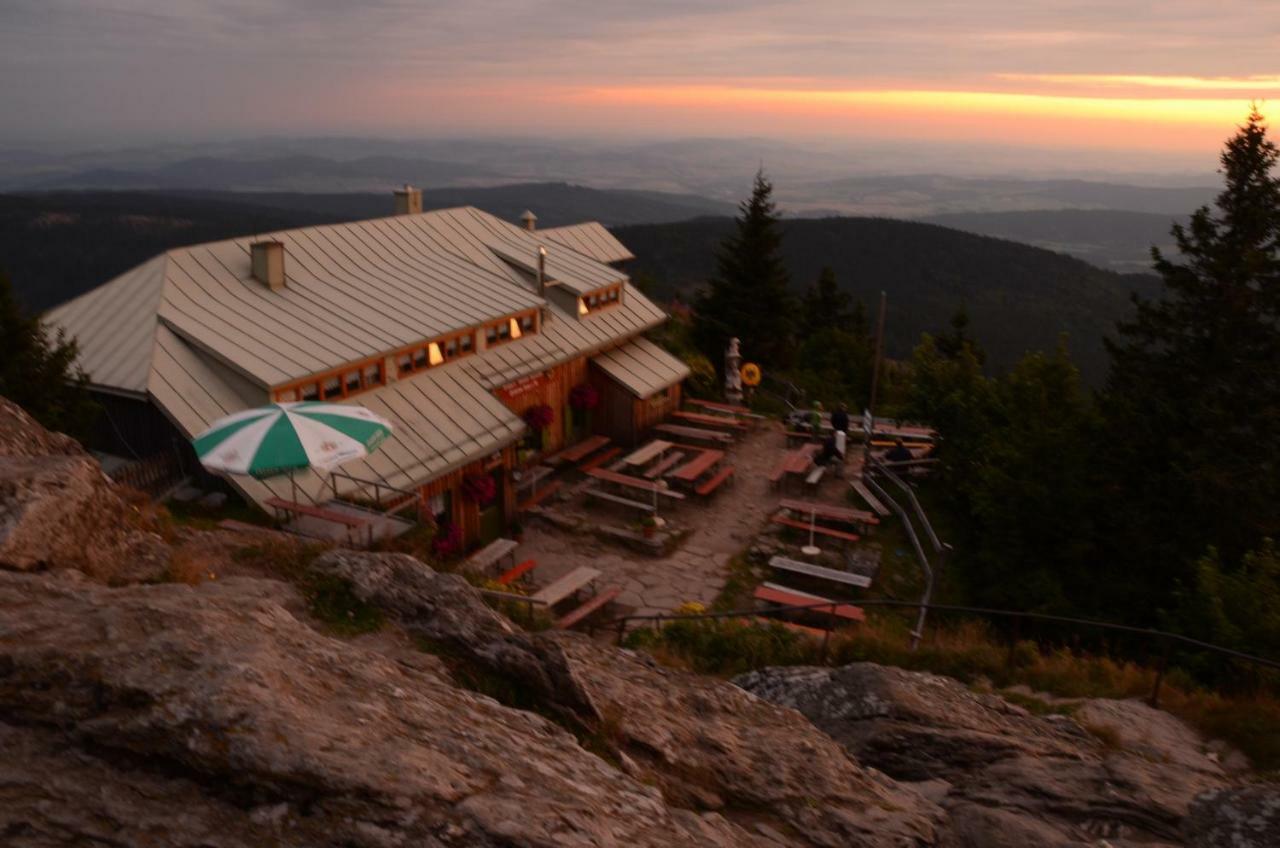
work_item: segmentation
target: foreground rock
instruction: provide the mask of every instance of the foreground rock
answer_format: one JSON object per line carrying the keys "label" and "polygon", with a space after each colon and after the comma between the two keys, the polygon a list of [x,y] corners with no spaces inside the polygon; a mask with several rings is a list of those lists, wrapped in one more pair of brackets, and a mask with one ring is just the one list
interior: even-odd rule
{"label": "foreground rock", "polygon": [[1209,792],[1195,800],[1186,823],[1186,831],[1189,848],[1272,848],[1280,844],[1280,785],[1270,784]]}
{"label": "foreground rock", "polygon": [[845,751],[796,713],[764,703],[726,682],[661,668],[645,657],[601,645],[579,634],[549,632],[530,636],[493,611],[460,576],[439,573],[404,555],[333,551],[314,561],[312,571],[346,580],[360,599],[379,606],[412,634],[451,655],[459,676],[473,678],[478,670],[503,676],[511,696],[571,723],[605,756],[618,761],[632,776],[660,788],[667,801],[677,806],[726,813],[759,835],[770,834],[788,844],[889,846],[933,844],[936,806],[853,761]]}
{"label": "foreground rock", "polygon": [[1091,702],[1084,724],[1064,715],[1037,716],[996,696],[975,694],[953,679],[861,663],[836,669],[814,668],[769,669],[741,676],[734,682],[768,701],[797,709],[862,763],[879,768],[899,781],[914,783],[946,809],[948,838],[957,845],[986,848],[1096,844],[1103,837],[1111,845],[1181,845],[1182,824],[1197,793],[1226,785],[1226,777],[1210,758],[1198,750],[1198,738],[1173,718],[1135,702]]}
{"label": "foreground rock", "polygon": [[138,511],[125,502],[96,461],[67,436],[47,432],[17,406],[0,397],[0,568],[27,570],[76,568],[100,580],[121,583],[158,578],[168,566],[168,550],[160,539],[139,527]]}
{"label": "foreground rock", "polygon": [[183,846],[210,845],[426,846],[763,845],[717,815],[701,815],[673,808],[658,793],[583,750],[568,733],[544,719],[456,688],[432,671],[433,663],[394,662],[378,653],[324,637],[285,611],[297,599],[284,583],[240,578],[190,588],[176,584],[110,589],[70,576],[0,574],[0,786],[0,834],[13,846],[106,844]]}

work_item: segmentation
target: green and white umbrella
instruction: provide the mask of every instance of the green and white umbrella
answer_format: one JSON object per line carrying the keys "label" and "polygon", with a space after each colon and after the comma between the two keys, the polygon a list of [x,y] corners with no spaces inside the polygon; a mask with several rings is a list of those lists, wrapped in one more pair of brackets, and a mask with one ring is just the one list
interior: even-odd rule
{"label": "green and white umbrella", "polygon": [[224,417],[194,439],[193,446],[203,466],[214,472],[265,478],[308,468],[325,470],[372,453],[392,432],[392,424],[361,406],[320,402],[274,403]]}

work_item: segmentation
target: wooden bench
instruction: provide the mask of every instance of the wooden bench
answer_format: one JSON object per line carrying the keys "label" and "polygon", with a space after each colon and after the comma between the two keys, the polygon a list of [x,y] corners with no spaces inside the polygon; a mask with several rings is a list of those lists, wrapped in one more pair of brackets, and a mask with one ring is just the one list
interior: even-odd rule
{"label": "wooden bench", "polygon": [[644,466],[661,455],[667,450],[673,447],[673,443],[662,440],[654,440],[629,454],[625,459],[625,464],[632,466]]}
{"label": "wooden bench", "polygon": [[706,441],[718,444],[730,444],[733,440],[732,434],[721,431],[704,429],[672,424],[659,424],[654,429],[661,432],[696,441]]}
{"label": "wooden bench", "polygon": [[509,585],[515,582],[525,575],[533,571],[537,566],[536,560],[532,559],[528,559],[515,566],[496,578],[496,582],[503,585]]}
{"label": "wooden bench", "polygon": [[686,401],[691,405],[720,412],[731,414],[737,416],[759,419],[764,418],[764,416],[751,412],[747,407],[720,402],[690,398]]}
{"label": "wooden bench", "polygon": [[710,478],[696,487],[695,492],[700,496],[707,496],[714,492],[718,487],[730,479],[734,476],[735,470],[733,466],[725,466]]}
{"label": "wooden bench", "polygon": [[723,451],[715,450],[700,450],[698,455],[669,475],[674,479],[684,482],[690,483],[694,482],[722,459],[725,455]]}
{"label": "wooden bench", "polygon": [[781,556],[773,556],[769,562],[769,567],[780,570],[860,588],[869,588],[871,584],[871,579],[863,575],[855,574]]}
{"label": "wooden bench", "polygon": [[560,462],[565,461],[575,463],[581,460],[610,443],[611,439],[605,436],[592,436],[575,445],[565,449],[550,459]]}
{"label": "wooden bench", "polygon": [[489,571],[506,557],[514,561],[514,553],[519,544],[512,539],[499,538],[480,549],[465,560],[462,566],[464,570],[474,571],[480,573],[485,573]]}
{"label": "wooden bench", "polygon": [[674,500],[685,500],[685,494],[669,489],[647,480],[603,469],[590,469],[587,474],[596,479],[623,487],[652,494],[655,490],[658,495]]}
{"label": "wooden bench", "polygon": [[862,481],[855,480],[850,483],[851,487],[871,508],[879,517],[886,517],[890,515],[890,510],[875,497]]}
{"label": "wooden bench", "polygon": [[622,591],[621,587],[613,586],[604,589],[597,593],[584,603],[556,621],[553,625],[555,629],[570,629],[596,611],[602,608],[615,599]]}
{"label": "wooden bench", "polygon": [[264,504],[277,512],[293,513],[345,526],[348,531],[349,539],[353,531],[367,528],[369,532],[369,541],[372,542],[373,523],[372,519],[352,515],[333,510],[286,500],[278,497],[272,497],[265,500]]}
{"label": "wooden bench", "polygon": [[682,451],[673,451],[657,463],[644,473],[645,478],[651,480],[655,479],[659,477],[676,465],[686,456]]}
{"label": "wooden bench", "polygon": [[561,481],[557,480],[549,483],[540,489],[536,491],[528,498],[518,504],[517,508],[517,512],[523,512],[541,504],[545,500],[558,492],[562,485]]}
{"label": "wooden bench", "polygon": [[622,453],[622,449],[617,447],[613,447],[599,453],[582,463],[578,467],[580,471],[589,471],[596,468],[613,459]]}
{"label": "wooden bench", "polygon": [[865,614],[861,608],[848,604],[841,603],[824,597],[796,590],[770,583],[764,583],[755,590],[754,595],[755,599],[783,606],[803,606],[812,604],[825,603],[834,605],[827,607],[816,607],[812,609],[793,612],[803,612],[822,615],[828,615],[851,621],[865,621]]}
{"label": "wooden bench", "polygon": [[[813,533],[855,543],[861,539],[859,535],[827,527],[814,521],[812,527]],[[780,514],[772,516],[772,522],[778,524],[807,531],[811,529],[811,523]]]}
{"label": "wooden bench", "polygon": [[552,607],[594,582],[602,574],[599,570],[583,566],[574,569],[557,580],[539,590],[529,597],[533,602]]}
{"label": "wooden bench", "polygon": [[795,431],[789,430],[785,432],[786,443],[789,448],[797,442],[804,443],[815,440],[815,434],[805,431]]}
{"label": "wooden bench", "polygon": [[584,494],[587,496],[601,499],[622,505],[645,512],[651,513],[655,511],[655,506],[651,503],[646,503],[610,493],[597,488],[592,487],[584,490]]}
{"label": "wooden bench", "polygon": [[731,428],[741,430],[748,430],[748,425],[744,422],[732,417],[693,412],[675,411],[670,416],[693,424],[718,428]]}
{"label": "wooden bench", "polygon": [[850,508],[785,498],[779,502],[779,507],[805,517],[812,514],[821,519],[854,525],[874,525],[879,523],[878,517],[869,512]]}
{"label": "wooden bench", "polygon": [[257,533],[290,540],[295,539],[291,535],[268,527],[232,519],[223,519],[217,523],[220,528],[232,531],[247,533]]}
{"label": "wooden bench", "polygon": [[806,486],[816,487],[819,484],[826,472],[826,467],[821,465],[816,465],[808,474],[805,479]]}

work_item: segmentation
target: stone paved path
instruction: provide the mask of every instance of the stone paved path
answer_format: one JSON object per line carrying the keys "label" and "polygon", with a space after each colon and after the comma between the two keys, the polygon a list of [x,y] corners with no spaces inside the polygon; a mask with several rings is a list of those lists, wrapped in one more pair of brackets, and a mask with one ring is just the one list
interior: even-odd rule
{"label": "stone paved path", "polygon": [[[728,560],[748,544],[778,502],[779,494],[772,490],[766,478],[785,448],[780,424],[764,423],[732,447],[726,461],[735,467],[735,483],[721,488],[711,500],[703,504],[692,498],[677,505],[670,513],[672,520],[693,530],[678,550],[666,558],[651,557],[586,535],[559,531],[541,522],[531,522],[517,556],[521,559],[532,557],[539,562],[537,582],[542,585],[579,566],[591,566],[604,572],[598,585],[622,587],[618,604],[635,608],[636,614],[666,613],[688,600],[708,604],[716,598],[726,582]],[[625,519],[614,514],[600,520],[620,525]]]}

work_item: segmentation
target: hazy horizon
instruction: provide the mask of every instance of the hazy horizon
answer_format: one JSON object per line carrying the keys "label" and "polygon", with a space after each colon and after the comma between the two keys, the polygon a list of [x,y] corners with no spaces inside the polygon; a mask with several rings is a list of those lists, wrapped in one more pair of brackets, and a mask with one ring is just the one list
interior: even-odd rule
{"label": "hazy horizon", "polygon": [[[0,61],[5,69],[0,104],[12,119],[0,133],[5,148],[78,151],[335,136],[397,140],[438,139],[588,140],[609,145],[712,138],[798,143],[842,157],[920,155],[916,172],[990,173],[999,168],[1054,172],[1211,175],[1219,148],[1256,99],[1265,103],[1280,90],[1272,46],[1280,21],[1259,3],[1176,0],[1117,9],[1116,4],[1052,0],[1029,7],[1004,0],[851,5],[837,1],[694,0],[613,6],[581,0],[442,0],[427,7],[404,0],[376,0],[352,6],[341,2],[146,0],[11,0],[0,8]],[[867,172],[904,171],[901,163],[851,162]]]}

